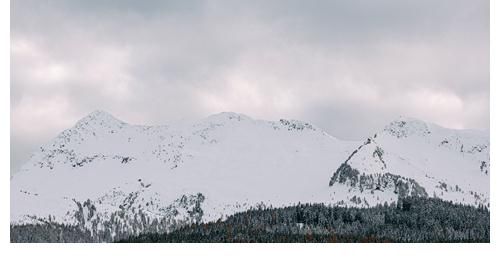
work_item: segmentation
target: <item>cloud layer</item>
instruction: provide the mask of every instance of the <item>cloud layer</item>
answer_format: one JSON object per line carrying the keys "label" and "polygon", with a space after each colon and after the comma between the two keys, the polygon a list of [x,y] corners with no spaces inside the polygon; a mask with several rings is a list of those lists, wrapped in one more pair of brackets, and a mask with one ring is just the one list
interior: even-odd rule
{"label": "cloud layer", "polygon": [[32,150],[95,109],[103,109],[128,122],[154,124],[185,118],[199,118],[222,111],[233,111],[264,119],[291,118],[307,120],[340,138],[361,139],[401,114],[437,123],[446,127],[489,129],[489,1],[386,1],[136,1],[55,1],[18,0],[11,3],[11,165],[14,170],[27,159]]}

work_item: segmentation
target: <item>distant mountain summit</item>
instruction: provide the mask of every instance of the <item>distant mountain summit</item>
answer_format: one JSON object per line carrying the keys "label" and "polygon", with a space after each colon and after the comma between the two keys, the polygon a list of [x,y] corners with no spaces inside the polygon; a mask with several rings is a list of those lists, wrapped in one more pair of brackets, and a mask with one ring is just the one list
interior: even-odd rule
{"label": "distant mountain summit", "polygon": [[396,201],[399,196],[433,196],[454,202],[477,205],[489,205],[489,136],[480,132],[452,130],[409,118],[402,118],[390,123],[380,132],[362,141],[341,141],[308,122],[282,119],[277,121],[255,120],[242,114],[232,113],[220,113],[195,122],[156,126],[130,125],[103,111],[96,110],[40,148],[11,180],[11,224],[56,222],[80,226],[107,241],[145,232],[169,231],[187,223],[216,220],[253,207],[271,206],[277,207],[299,203],[322,203],[334,205],[367,206]]}
{"label": "distant mountain summit", "polygon": [[430,197],[436,197],[454,202],[478,205],[489,205],[489,134],[476,131],[446,129],[433,124],[410,118],[401,118],[390,123],[380,132],[369,138],[351,153],[332,175],[330,182],[330,186],[341,184],[350,186],[358,192],[362,199],[392,195],[392,199],[402,195]]}

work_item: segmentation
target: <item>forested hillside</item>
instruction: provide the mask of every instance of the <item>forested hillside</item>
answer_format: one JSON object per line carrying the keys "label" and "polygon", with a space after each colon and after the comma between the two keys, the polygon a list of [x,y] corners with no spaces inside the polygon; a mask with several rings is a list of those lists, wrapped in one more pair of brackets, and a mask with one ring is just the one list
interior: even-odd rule
{"label": "forested hillside", "polygon": [[[133,237],[125,237],[119,242],[490,242],[490,233],[489,210],[484,207],[476,208],[435,199],[413,197],[401,199],[395,204],[389,205],[385,204],[370,208],[354,208],[326,206],[322,204],[303,204],[282,208],[259,208],[229,216],[226,220],[204,223],[195,223],[181,227],[169,233],[151,233]],[[47,221],[41,224],[11,225],[11,242],[109,242],[113,240],[94,235],[86,229]]]}
{"label": "forested hillside", "polygon": [[236,214],[223,221],[189,225],[167,234],[146,234],[124,240],[121,242],[489,242],[490,236],[489,211],[483,207],[477,208],[452,203],[437,199],[417,198],[405,198],[392,205],[382,205],[371,208],[357,208],[331,207],[320,204],[304,204],[283,208],[263,208]]}

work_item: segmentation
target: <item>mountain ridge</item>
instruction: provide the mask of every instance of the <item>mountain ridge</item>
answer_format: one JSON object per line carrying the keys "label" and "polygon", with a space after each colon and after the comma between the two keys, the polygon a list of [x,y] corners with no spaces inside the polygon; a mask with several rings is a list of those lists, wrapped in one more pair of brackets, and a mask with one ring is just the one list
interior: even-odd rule
{"label": "mountain ridge", "polygon": [[[78,121],[74,126],[62,132],[52,141],[42,146],[11,180],[11,223],[16,224],[44,221],[48,218],[57,222],[78,225],[95,233],[110,232],[111,238],[151,231],[151,221],[157,231],[168,231],[189,222],[216,220],[252,207],[267,206],[280,207],[302,202],[321,203],[336,205],[368,207],[385,202],[395,202],[401,196],[424,195],[475,205],[489,205],[489,192],[484,185],[489,186],[489,139],[470,133],[447,129],[420,121],[396,120],[365,141],[344,141],[336,138],[308,122],[282,119],[275,121],[255,120],[243,114],[228,112],[211,115],[197,122],[153,126],[129,124],[104,111],[97,110]],[[457,162],[463,155],[465,168],[461,173],[477,176],[479,169],[484,176],[476,187],[464,176],[459,176],[467,185],[456,184],[451,174],[439,175],[444,170],[435,168],[436,162],[425,161],[426,153],[430,153],[448,163]],[[444,134],[449,143],[435,145],[443,140]],[[462,191],[452,191],[455,186]]]}

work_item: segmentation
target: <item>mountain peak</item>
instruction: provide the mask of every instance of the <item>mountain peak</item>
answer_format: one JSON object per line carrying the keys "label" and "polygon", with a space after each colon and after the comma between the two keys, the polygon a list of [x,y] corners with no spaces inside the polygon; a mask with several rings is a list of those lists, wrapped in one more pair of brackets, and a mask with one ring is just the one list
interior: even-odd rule
{"label": "mountain peak", "polygon": [[429,125],[425,122],[411,117],[400,116],[399,118],[391,122],[385,126],[383,131],[389,133],[389,134],[398,138],[402,138],[407,137],[412,135],[416,135],[425,136],[431,133],[429,129]]}
{"label": "mountain peak", "polygon": [[249,120],[253,119],[251,118],[250,117],[240,113],[230,112],[219,112],[221,113],[214,114],[207,117],[208,120],[215,121],[238,120],[236,121]]}
{"label": "mountain peak", "polygon": [[113,115],[103,110],[101,110],[97,109],[99,110],[95,110],[88,114],[86,117],[91,118],[112,118],[116,119]]}
{"label": "mountain peak", "polygon": [[97,127],[105,127],[109,128],[116,127],[121,127],[125,125],[126,125],[126,123],[114,117],[114,116],[107,112],[102,110],[95,110],[83,118],[79,120],[75,126],[76,128],[87,127],[87,128],[92,127],[96,128]]}

